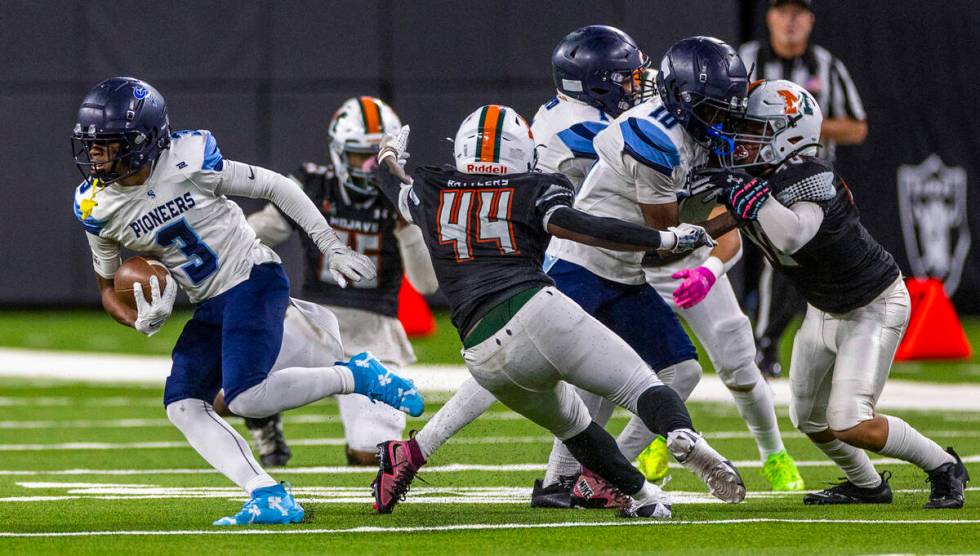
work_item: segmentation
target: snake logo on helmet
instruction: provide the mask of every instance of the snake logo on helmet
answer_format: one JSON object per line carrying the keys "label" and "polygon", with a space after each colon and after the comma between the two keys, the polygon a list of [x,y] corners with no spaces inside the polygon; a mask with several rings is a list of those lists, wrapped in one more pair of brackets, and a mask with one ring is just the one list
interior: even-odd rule
{"label": "snake logo on helmet", "polygon": [[[161,151],[170,146],[170,133],[166,102],[161,94],[147,82],[131,77],[115,77],[103,81],[87,93],[78,111],[71,139],[75,163],[86,180],[96,179],[104,186],[134,174],[146,166],[155,163]],[[92,161],[90,149],[95,144],[109,145],[114,143],[119,145],[112,157],[105,161]]]}
{"label": "snake logo on helmet", "polygon": [[560,93],[598,108],[611,116],[616,117],[636,104],[642,98],[644,70],[650,66],[649,58],[642,53],[632,38],[617,28],[601,25],[590,25],[573,31],[560,40],[552,54],[553,77],[556,88]]}
{"label": "snake logo on helmet", "polygon": [[786,80],[754,81],[749,89],[747,109],[743,117],[735,121],[735,147],[728,157],[722,157],[722,164],[728,168],[742,168],[773,165],[798,154],[815,155],[820,145],[820,133],[822,122],[822,111],[813,96],[800,85]]}
{"label": "snake logo on helmet", "polygon": [[747,104],[748,72],[735,50],[727,43],[711,37],[696,36],[680,40],[669,49],[663,58],[656,79],[658,92],[666,108],[681,124],[690,137],[703,146],[711,148],[716,154],[729,153],[734,146],[730,126],[731,119],[744,113]]}
{"label": "snake logo on helmet", "polygon": [[348,203],[372,199],[378,194],[375,175],[376,165],[375,156],[378,152],[381,140],[386,132],[393,132],[401,127],[401,120],[391,107],[379,99],[369,96],[360,96],[346,100],[331,118],[328,131],[330,142],[329,148],[331,161],[337,176],[342,185],[341,194],[345,196]]}
{"label": "snake logo on helmet", "polygon": [[525,173],[531,171],[536,164],[537,159],[533,137],[530,128],[524,118],[513,109],[502,105],[485,105],[476,110],[464,119],[457,132],[454,142],[454,151],[455,165],[459,172],[470,174],[504,174]]}

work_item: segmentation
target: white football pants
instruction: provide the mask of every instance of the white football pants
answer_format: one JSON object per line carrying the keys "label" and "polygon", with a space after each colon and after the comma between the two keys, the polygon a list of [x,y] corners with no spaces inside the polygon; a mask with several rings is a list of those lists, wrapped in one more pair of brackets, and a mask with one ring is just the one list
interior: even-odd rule
{"label": "white football pants", "polygon": [[463,351],[464,360],[474,379],[505,405],[548,430],[560,440],[566,440],[582,432],[592,421],[589,411],[574,390],[573,385],[608,399],[634,413],[638,397],[648,389],[662,383],[636,352],[621,339],[554,287],[545,287],[530,299],[500,331],[479,344]]}
{"label": "white football pants", "polygon": [[815,433],[830,429],[838,431],[846,430],[874,417],[874,409],[890,371],[893,358],[907,326],[910,314],[910,299],[904,281],[900,278],[869,304],[845,314],[828,314],[809,304],[802,327],[795,337],[790,370],[791,399],[790,416],[794,426],[805,433]]}

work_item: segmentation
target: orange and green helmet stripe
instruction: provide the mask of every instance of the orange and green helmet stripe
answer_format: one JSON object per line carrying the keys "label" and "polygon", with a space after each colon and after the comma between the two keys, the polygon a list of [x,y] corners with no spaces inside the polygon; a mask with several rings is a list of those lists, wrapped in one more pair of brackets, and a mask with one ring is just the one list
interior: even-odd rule
{"label": "orange and green helmet stripe", "polygon": [[505,114],[499,105],[488,105],[482,109],[479,120],[479,131],[476,149],[477,161],[482,162],[499,162],[500,154],[501,138]]}
{"label": "orange and green helmet stripe", "polygon": [[384,132],[383,123],[380,106],[373,97],[363,96],[359,99],[364,126],[367,133],[372,134]]}

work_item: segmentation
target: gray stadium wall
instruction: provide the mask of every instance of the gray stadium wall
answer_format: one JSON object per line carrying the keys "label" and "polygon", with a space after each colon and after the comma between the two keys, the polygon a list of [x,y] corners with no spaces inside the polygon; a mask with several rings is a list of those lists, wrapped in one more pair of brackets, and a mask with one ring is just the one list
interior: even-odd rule
{"label": "gray stadium wall", "polygon": [[[714,35],[734,43],[758,35],[764,1],[730,2],[725,0],[556,2],[503,0],[491,3],[431,0],[403,2],[388,0],[332,1],[96,2],[11,0],[0,3],[0,50],[5,58],[0,78],[0,116],[7,138],[0,160],[4,174],[2,234],[5,264],[0,266],[0,306],[95,306],[98,302],[86,241],[70,209],[71,195],[80,178],[71,161],[68,138],[77,106],[85,92],[98,81],[114,75],[135,75],[152,82],[167,98],[173,127],[211,129],[225,156],[288,172],[305,160],[326,160],[326,123],[331,113],[347,97],[366,93],[387,99],[413,128],[412,161],[448,162],[450,137],[463,117],[479,105],[491,102],[511,104],[529,118],[553,93],[548,58],[555,42],[571,29],[595,22],[623,27],[654,60],[676,39],[695,34]],[[942,5],[926,16],[905,0],[885,4],[820,2],[816,40],[842,56],[854,75],[870,114],[871,132],[868,146],[845,150],[842,159],[870,227],[901,260],[904,252],[898,226],[895,175],[897,163],[917,163],[936,150],[948,165],[964,166],[971,181],[977,170],[978,114],[964,108],[969,97],[960,91],[978,73],[976,45],[956,45],[955,33],[941,26],[949,20],[967,37],[980,21],[964,1],[960,12]],[[956,299],[961,306],[979,312],[980,267],[970,258]],[[301,260],[295,238],[280,249],[291,277],[298,280]],[[870,16],[886,22],[881,28],[867,29]],[[261,206],[252,200],[241,200],[247,212]],[[969,214],[980,214],[975,194]],[[931,33],[942,43],[926,40]]]}

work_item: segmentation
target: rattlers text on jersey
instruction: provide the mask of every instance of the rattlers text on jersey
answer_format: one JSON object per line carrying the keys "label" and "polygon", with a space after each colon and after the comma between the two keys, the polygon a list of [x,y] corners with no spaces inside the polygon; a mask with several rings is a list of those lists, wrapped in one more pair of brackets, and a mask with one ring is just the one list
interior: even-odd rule
{"label": "rattlers text on jersey", "polygon": [[545,250],[551,236],[545,229],[545,217],[558,206],[568,206],[572,203],[571,186],[563,176],[536,172],[498,176],[461,173],[450,167],[425,166],[414,171],[413,193],[420,202],[408,202],[413,222],[422,229],[440,285],[452,309],[452,320],[462,338],[494,306],[518,292],[535,285],[550,286],[554,282],[541,270]]}
{"label": "rattlers text on jersey", "polygon": [[90,236],[96,272],[104,278],[112,278],[118,265],[119,246],[159,259],[164,263],[194,303],[213,297],[246,280],[254,265],[280,261],[275,253],[257,241],[239,206],[225,197],[221,188],[226,166],[214,137],[207,130],[174,132],[170,147],[162,151],[146,183],[137,187],[126,187],[116,183],[103,187],[91,181],[84,182],[75,190],[74,213]]}
{"label": "rattlers text on jersey", "polygon": [[[676,202],[676,190],[682,186],[690,168],[701,164],[707,155],[687,134],[663,106],[659,97],[655,97],[625,112],[595,137],[593,144],[599,159],[588,175],[576,199],[575,208],[594,215],[612,217],[638,224],[645,223],[639,204],[664,204]],[[548,255],[577,264],[606,279],[629,284],[643,284],[645,280],[641,267],[642,253],[613,251],[555,238]]]}
{"label": "rattlers text on jersey", "polygon": [[593,143],[595,136],[609,125],[611,118],[601,110],[583,102],[558,93],[553,99],[541,106],[534,117],[531,128],[535,143],[539,146],[537,168],[544,172],[564,174],[571,182],[578,192],[590,169],[598,158]]}

